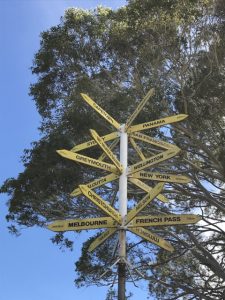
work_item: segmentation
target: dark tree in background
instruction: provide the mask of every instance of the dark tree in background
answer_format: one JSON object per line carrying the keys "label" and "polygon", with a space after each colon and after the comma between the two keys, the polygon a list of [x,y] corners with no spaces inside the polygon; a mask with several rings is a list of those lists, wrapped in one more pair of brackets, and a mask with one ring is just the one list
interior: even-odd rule
{"label": "dark tree in background", "polygon": [[[162,130],[156,128],[146,133],[173,143],[183,150],[181,156],[173,159],[168,163],[158,165],[154,170],[162,172],[166,166],[172,172],[189,175],[193,181],[187,185],[167,184],[164,193],[170,200],[169,204],[161,204],[156,201],[143,212],[147,214],[172,213],[201,213],[204,221],[195,226],[155,227],[154,231],[171,242],[177,251],[169,253],[141,240],[130,239],[128,243],[128,259],[143,272],[149,282],[149,292],[161,300],[178,299],[204,299],[208,300],[225,299],[225,271],[224,267],[225,253],[225,233],[223,223],[225,212],[225,102],[225,1],[201,0],[130,0],[126,6],[116,11],[100,7],[93,11],[74,9],[67,10],[59,25],[42,32],[40,49],[35,56],[32,71],[37,77],[37,82],[31,86],[30,93],[42,118],[40,130],[42,137],[40,141],[33,143],[31,149],[26,149],[23,156],[24,170],[18,177],[7,179],[0,190],[9,196],[9,212],[7,216],[10,230],[16,234],[20,226],[45,226],[47,222],[59,219],[101,216],[103,214],[83,196],[71,198],[70,193],[78,184],[91,181],[94,177],[103,176],[103,172],[68,161],[58,156],[55,150],[64,148],[71,149],[74,145],[90,139],[89,128],[94,128],[101,136],[113,130],[108,123],[90,109],[80,96],[81,92],[86,93],[121,123],[125,122],[136,106],[150,88],[154,87],[156,91],[154,98],[148,103],[135,121],[137,124],[177,113],[186,113],[190,116],[184,124],[175,124]],[[114,278],[110,272],[99,282],[99,277],[114,260],[113,245],[117,242],[114,236],[91,254],[86,251],[96,234],[84,244],[80,260],[76,264],[76,277],[75,282],[77,286],[92,284],[110,284]],[[116,204],[118,187],[116,180],[111,187],[105,186],[98,188],[97,192]],[[72,248],[72,242],[58,233],[53,239],[55,243]],[[141,190],[135,194],[131,184],[129,191],[129,198],[136,202],[142,197]],[[96,158],[101,154],[97,147],[88,149],[83,154]],[[141,143],[147,157],[151,155],[151,150]],[[134,152],[129,164],[140,160]],[[107,299],[112,299],[114,293],[110,291]],[[134,279],[139,280],[138,275],[134,273]],[[127,280],[131,280],[129,273]]]}

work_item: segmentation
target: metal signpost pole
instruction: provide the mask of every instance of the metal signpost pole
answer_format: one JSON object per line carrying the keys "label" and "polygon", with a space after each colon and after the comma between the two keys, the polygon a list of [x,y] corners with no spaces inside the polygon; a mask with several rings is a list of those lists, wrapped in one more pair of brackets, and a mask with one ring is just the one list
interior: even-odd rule
{"label": "metal signpost pole", "polygon": [[[121,125],[120,148],[120,162],[123,167],[123,171],[119,179],[119,212],[122,217],[122,226],[124,226],[127,213],[127,176],[126,171],[127,173],[128,153],[128,139],[127,134],[125,131],[125,125]],[[120,259],[118,265],[118,300],[125,300],[125,293],[126,273],[126,266],[125,262],[126,256],[126,231],[123,229],[119,229],[119,257]]]}
{"label": "metal signpost pole", "polygon": [[[98,113],[117,130],[104,136],[99,136],[95,130],[89,130],[93,139],[73,147],[70,151],[65,149],[57,150],[58,154],[70,160],[109,172],[109,174],[85,184],[81,184],[72,191],[71,196],[76,197],[82,194],[107,215],[96,218],[64,220],[58,220],[48,225],[49,229],[56,232],[85,230],[89,229],[106,228],[89,246],[88,251],[92,252],[114,234],[119,231],[119,249],[118,258],[110,268],[114,267],[118,262],[118,300],[125,300],[126,295],[126,265],[130,268],[130,264],[126,257],[126,230],[127,230],[156,245],[168,251],[172,252],[175,250],[171,244],[153,232],[143,227],[159,226],[162,225],[167,226],[183,224],[196,224],[202,217],[194,215],[163,214],[157,215],[138,215],[155,198],[163,202],[168,202],[168,199],[162,194],[164,182],[186,183],[190,182],[190,178],[182,175],[144,171],[151,167],[174,157],[178,154],[180,150],[176,145],[150,137],[139,132],[149,129],[163,126],[184,120],[188,115],[183,114],[179,114],[140,124],[131,125],[144,106],[154,94],[154,89],[150,89],[146,95],[138,105],[136,109],[127,120],[126,124],[121,125],[87,95],[81,94],[84,100]],[[119,178],[119,211],[98,195],[94,189]],[[147,193],[127,214],[127,191],[128,179],[132,183]],[[145,157],[135,140],[139,140],[163,149],[163,151],[153,151],[150,157]],[[103,150],[103,154],[97,159],[78,153],[76,153],[94,146],[98,146]],[[141,160],[128,167],[128,136],[132,146]],[[120,139],[120,162],[112,151],[116,144],[118,136]],[[159,181],[153,188],[141,180],[148,180]],[[106,156],[110,159],[110,163],[103,161]],[[108,146],[106,142],[110,140],[115,140]],[[142,278],[143,276],[137,269],[136,271]],[[107,271],[99,277],[103,278]]]}

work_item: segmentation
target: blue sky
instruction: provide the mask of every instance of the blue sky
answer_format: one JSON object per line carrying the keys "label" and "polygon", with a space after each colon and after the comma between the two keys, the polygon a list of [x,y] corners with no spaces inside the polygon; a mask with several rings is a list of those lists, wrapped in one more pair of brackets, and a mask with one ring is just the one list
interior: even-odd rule
{"label": "blue sky", "polygon": [[[66,8],[70,7],[93,8],[101,4],[114,8],[124,5],[126,1],[107,1],[37,0],[0,0],[0,89],[1,93],[0,128],[1,145],[0,150],[1,163],[0,176],[0,185],[7,177],[16,177],[18,173],[24,171],[20,159],[24,148],[29,148],[31,142],[39,139],[38,128],[40,119],[32,99],[28,96],[29,86],[34,79],[30,70],[34,54],[39,48],[39,33],[58,23]],[[53,234],[49,231],[37,228],[23,229],[20,237],[16,238],[8,233],[5,218],[7,211],[6,203],[8,198],[4,195],[0,195],[0,223],[1,227],[0,242],[1,247],[0,254],[0,299],[9,300],[70,300],[79,299],[84,300],[92,298],[98,300],[104,299],[106,289],[94,287],[76,289],[73,282],[75,276],[74,269],[74,262],[78,259],[82,244],[86,237],[84,232],[76,238],[73,252],[68,251],[62,252],[51,243],[50,239]],[[142,282],[137,289],[129,285],[134,295],[133,300],[147,298],[146,287]]]}

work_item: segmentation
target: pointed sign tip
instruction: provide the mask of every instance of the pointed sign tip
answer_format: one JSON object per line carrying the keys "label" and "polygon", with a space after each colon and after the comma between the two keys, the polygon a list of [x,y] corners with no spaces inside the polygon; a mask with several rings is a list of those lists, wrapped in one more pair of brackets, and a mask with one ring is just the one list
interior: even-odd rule
{"label": "pointed sign tip", "polygon": [[91,134],[91,135],[96,134],[98,133],[93,129],[89,129],[89,130]]}
{"label": "pointed sign tip", "polygon": [[87,250],[88,252],[92,252],[94,250],[93,247],[89,247]]}
{"label": "pointed sign tip", "polygon": [[46,229],[53,231],[52,227],[52,223],[51,223],[47,225],[46,224]]}
{"label": "pointed sign tip", "polygon": [[171,252],[171,253],[175,251],[175,249],[170,243],[165,240],[164,241],[164,249],[165,249],[170,252]]}
{"label": "pointed sign tip", "polygon": [[59,155],[64,156],[66,151],[68,150],[62,149],[59,150],[56,150],[56,151]]}
{"label": "pointed sign tip", "polygon": [[171,245],[168,249],[168,251],[172,253],[173,252],[175,251],[174,247],[172,246]]}
{"label": "pointed sign tip", "polygon": [[186,118],[190,115],[186,114],[179,114],[178,117],[179,115],[181,120],[187,119]]}

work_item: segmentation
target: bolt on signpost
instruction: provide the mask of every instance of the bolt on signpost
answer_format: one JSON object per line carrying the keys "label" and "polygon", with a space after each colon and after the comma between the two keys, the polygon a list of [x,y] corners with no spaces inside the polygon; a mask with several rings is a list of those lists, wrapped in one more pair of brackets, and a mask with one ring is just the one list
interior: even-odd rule
{"label": "bolt on signpost", "polygon": [[[72,197],[84,195],[101,210],[108,216],[105,217],[82,219],[59,220],[47,225],[50,230],[58,232],[108,228],[94,240],[89,247],[89,252],[93,251],[116,232],[119,234],[119,244],[118,257],[113,266],[118,265],[118,300],[125,300],[126,268],[133,268],[127,259],[126,254],[126,232],[127,230],[160,247],[173,253],[174,249],[171,244],[159,236],[144,227],[165,225],[193,224],[197,222],[201,219],[199,216],[190,214],[183,215],[169,214],[140,216],[139,214],[150,202],[156,198],[160,201],[168,203],[168,199],[161,193],[166,182],[183,183],[187,183],[191,180],[186,176],[174,174],[144,171],[146,169],[161,163],[177,155],[181,151],[178,147],[172,144],[148,136],[139,132],[145,130],[162,126],[184,120],[188,116],[184,114],[179,114],[148,122],[136,125],[131,125],[146,103],[154,94],[154,89],[150,89],[126,123],[121,125],[87,95],[81,94],[82,98],[98,113],[116,129],[116,131],[100,137],[95,130],[89,130],[93,139],[87,142],[74,146],[70,151],[66,150],[57,150],[58,154],[68,159],[110,172],[108,175],[94,180],[86,184],[81,184],[70,193]],[[95,192],[93,190],[98,187],[118,179],[119,179],[119,211],[117,210]],[[128,181],[140,188],[147,193],[138,203],[134,208],[127,212],[128,203],[127,194]],[[135,141],[138,140],[162,149],[164,151],[146,158],[141,149]],[[97,159],[92,158],[78,153],[83,150],[94,146],[98,146],[103,150],[103,154]],[[142,161],[128,166],[128,140]],[[120,160],[113,152],[113,150],[120,140]],[[154,187],[150,187],[141,180],[150,180],[158,182]],[[107,156],[111,163],[103,162]],[[136,272],[141,276],[144,275],[136,268]],[[110,147],[105,143],[112,140]]]}

